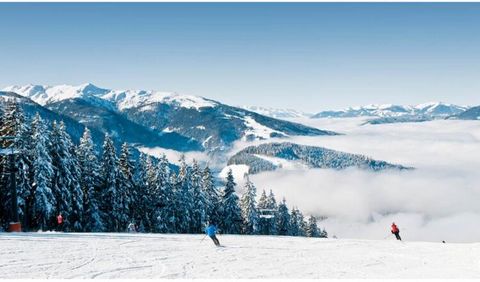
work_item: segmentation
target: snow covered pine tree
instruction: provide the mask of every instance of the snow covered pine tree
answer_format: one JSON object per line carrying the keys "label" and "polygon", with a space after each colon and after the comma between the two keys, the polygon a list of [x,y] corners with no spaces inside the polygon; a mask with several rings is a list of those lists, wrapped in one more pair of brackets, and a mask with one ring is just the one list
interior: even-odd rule
{"label": "snow covered pine tree", "polygon": [[242,217],[243,221],[242,230],[243,234],[257,234],[258,228],[259,219],[256,204],[256,189],[254,185],[250,180],[247,173],[245,176],[245,181],[244,192],[241,198],[240,204]]}
{"label": "snow covered pine tree", "polygon": [[233,234],[240,234],[241,230],[241,225],[242,221],[241,212],[239,205],[239,199],[235,192],[236,183],[234,182],[234,178],[231,170],[229,170],[227,176],[225,186],[223,191],[222,200],[222,208],[221,229],[224,233]]}

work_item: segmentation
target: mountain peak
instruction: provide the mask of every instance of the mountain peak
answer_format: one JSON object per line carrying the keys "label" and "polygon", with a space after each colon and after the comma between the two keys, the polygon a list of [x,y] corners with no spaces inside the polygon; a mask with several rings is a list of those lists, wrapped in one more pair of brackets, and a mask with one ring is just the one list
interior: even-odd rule
{"label": "mountain peak", "polygon": [[421,109],[426,108],[435,107],[440,105],[451,106],[451,104],[442,102],[440,101],[431,101],[429,102],[423,103],[415,105],[414,107],[417,109]]}
{"label": "mountain peak", "polygon": [[90,82],[85,83],[79,85],[80,88],[93,87],[98,88],[97,86]]}
{"label": "mountain peak", "polygon": [[80,93],[87,95],[92,95],[97,96],[102,95],[110,91],[111,90],[101,88],[91,83],[86,83],[82,84],[77,87]]}

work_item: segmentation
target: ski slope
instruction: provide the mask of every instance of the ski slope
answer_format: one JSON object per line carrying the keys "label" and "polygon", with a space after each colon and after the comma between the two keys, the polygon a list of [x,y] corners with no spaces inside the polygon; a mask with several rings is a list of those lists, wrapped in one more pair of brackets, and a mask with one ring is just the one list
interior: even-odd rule
{"label": "ski slope", "polygon": [[419,242],[399,242],[392,239],[382,240],[326,239],[290,237],[220,235],[219,239],[225,247],[216,248],[208,237],[202,242],[202,235],[121,234],[103,233],[81,234],[53,233],[0,233],[0,278],[480,278],[480,243],[458,244],[450,244]]}

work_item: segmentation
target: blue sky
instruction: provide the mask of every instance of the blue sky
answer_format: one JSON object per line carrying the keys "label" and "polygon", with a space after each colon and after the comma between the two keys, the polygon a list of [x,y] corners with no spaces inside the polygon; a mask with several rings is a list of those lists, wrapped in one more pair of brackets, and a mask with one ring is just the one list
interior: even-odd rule
{"label": "blue sky", "polygon": [[15,84],[80,84],[88,81],[102,87],[169,90],[187,94],[199,95],[236,105],[255,105],[299,109],[313,112],[326,109],[373,103],[393,103],[412,104],[435,100],[463,104],[480,104],[480,3],[411,3],[222,3],[42,3],[0,3],[0,87]]}

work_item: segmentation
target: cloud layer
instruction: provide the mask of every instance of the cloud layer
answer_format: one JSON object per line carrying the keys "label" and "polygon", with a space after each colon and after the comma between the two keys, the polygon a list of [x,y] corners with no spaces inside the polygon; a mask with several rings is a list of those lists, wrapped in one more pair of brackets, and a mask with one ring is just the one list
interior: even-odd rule
{"label": "cloud layer", "polygon": [[[329,216],[329,218],[321,223],[330,233],[342,237],[381,239],[389,235],[389,226],[393,220],[398,223],[406,239],[436,241],[442,240],[459,242],[480,241],[480,229],[477,225],[480,221],[480,121],[432,121],[434,122],[358,126],[363,122],[358,119],[323,119],[321,120],[302,120],[313,126],[346,133],[342,136],[324,137],[293,138],[296,143],[321,146],[348,152],[365,154],[373,158],[416,167],[414,171],[391,171],[378,173],[351,169],[340,171],[316,169],[308,170],[283,170],[256,175],[252,178],[258,188],[272,189],[278,197],[285,196],[291,205],[297,206],[309,214]],[[237,143],[237,148],[245,145]]]}

